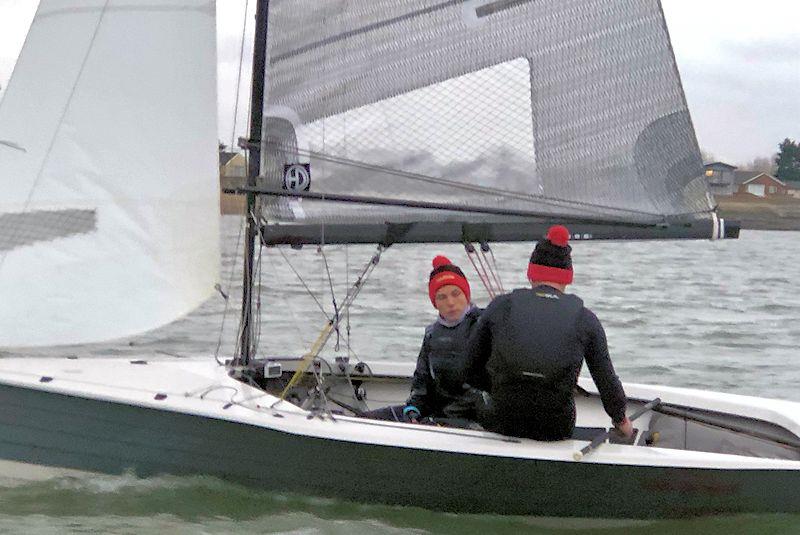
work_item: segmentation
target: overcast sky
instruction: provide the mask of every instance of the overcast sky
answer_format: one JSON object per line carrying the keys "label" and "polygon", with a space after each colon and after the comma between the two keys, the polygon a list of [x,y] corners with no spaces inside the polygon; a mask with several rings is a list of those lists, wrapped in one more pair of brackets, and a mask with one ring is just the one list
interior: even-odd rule
{"label": "overcast sky", "polygon": [[[796,0],[761,0],[757,2],[733,2],[729,0],[662,0],[688,102],[701,147],[720,160],[736,164],[775,153],[778,143],[787,137],[800,140],[800,29],[800,3]],[[218,0],[219,98],[220,139],[229,145],[232,138],[236,83],[246,0]],[[5,88],[39,0],[0,0],[0,85]],[[247,106],[247,93],[241,92],[238,135],[243,135],[243,123]],[[250,0],[252,10],[255,0]]]}

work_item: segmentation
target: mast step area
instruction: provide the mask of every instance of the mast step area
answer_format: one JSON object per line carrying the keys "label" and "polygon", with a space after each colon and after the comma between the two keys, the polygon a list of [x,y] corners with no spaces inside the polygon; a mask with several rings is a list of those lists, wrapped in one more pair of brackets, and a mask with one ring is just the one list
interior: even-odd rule
{"label": "mast step area", "polygon": [[[387,245],[409,243],[518,242],[537,241],[545,236],[549,226],[561,222],[555,219],[547,220],[522,219],[518,221],[475,223],[453,221],[441,222],[332,224],[263,224],[261,234],[265,246],[285,245],[300,247],[307,244],[378,244]],[[572,240],[660,240],[737,238],[739,233],[738,222],[725,221],[724,235],[720,235],[718,227],[709,220],[700,220],[687,223],[664,225],[641,225],[572,223],[568,224]]]}

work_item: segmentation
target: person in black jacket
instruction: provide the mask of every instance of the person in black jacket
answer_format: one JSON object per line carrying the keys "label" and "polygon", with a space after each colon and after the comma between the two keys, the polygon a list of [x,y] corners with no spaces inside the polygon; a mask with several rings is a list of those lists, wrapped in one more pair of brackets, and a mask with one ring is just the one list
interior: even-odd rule
{"label": "person in black jacket", "polygon": [[474,393],[464,390],[467,341],[475,326],[481,311],[470,302],[470,286],[461,269],[454,265],[444,255],[433,258],[433,269],[430,274],[428,287],[430,300],[439,313],[437,320],[426,328],[412,381],[411,393],[405,405],[390,406],[364,413],[363,417],[411,422],[415,423],[426,418],[438,418],[472,420],[476,418]]}
{"label": "person in black jacket", "polygon": [[542,440],[561,440],[571,437],[575,424],[574,390],[584,359],[599,390],[603,405],[613,424],[623,435],[632,435],[632,426],[625,414],[626,396],[610,359],[604,330],[599,320],[577,296],[564,293],[573,278],[569,232],[564,226],[552,226],[545,239],[538,242],[532,254],[528,269],[528,278],[533,286],[496,297],[485,310],[469,342],[467,381],[471,386],[489,392],[486,405],[480,410],[479,421],[485,429],[507,435]]}

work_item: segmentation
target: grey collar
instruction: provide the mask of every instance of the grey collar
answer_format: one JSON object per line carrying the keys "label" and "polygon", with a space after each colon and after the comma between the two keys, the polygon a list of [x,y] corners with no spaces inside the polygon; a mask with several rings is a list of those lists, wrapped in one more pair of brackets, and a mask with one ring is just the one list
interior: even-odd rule
{"label": "grey collar", "polygon": [[455,327],[461,323],[464,319],[471,311],[475,309],[475,304],[470,303],[463,313],[458,319],[453,321],[449,321],[444,319],[440,314],[437,319],[437,322],[442,325],[449,328]]}

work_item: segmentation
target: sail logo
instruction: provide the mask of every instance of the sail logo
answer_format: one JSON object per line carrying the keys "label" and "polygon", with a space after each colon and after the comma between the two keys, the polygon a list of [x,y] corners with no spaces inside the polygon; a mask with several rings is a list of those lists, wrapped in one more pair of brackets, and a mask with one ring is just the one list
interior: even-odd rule
{"label": "sail logo", "polygon": [[289,164],[284,166],[283,189],[293,191],[307,191],[310,189],[311,179],[310,164]]}

